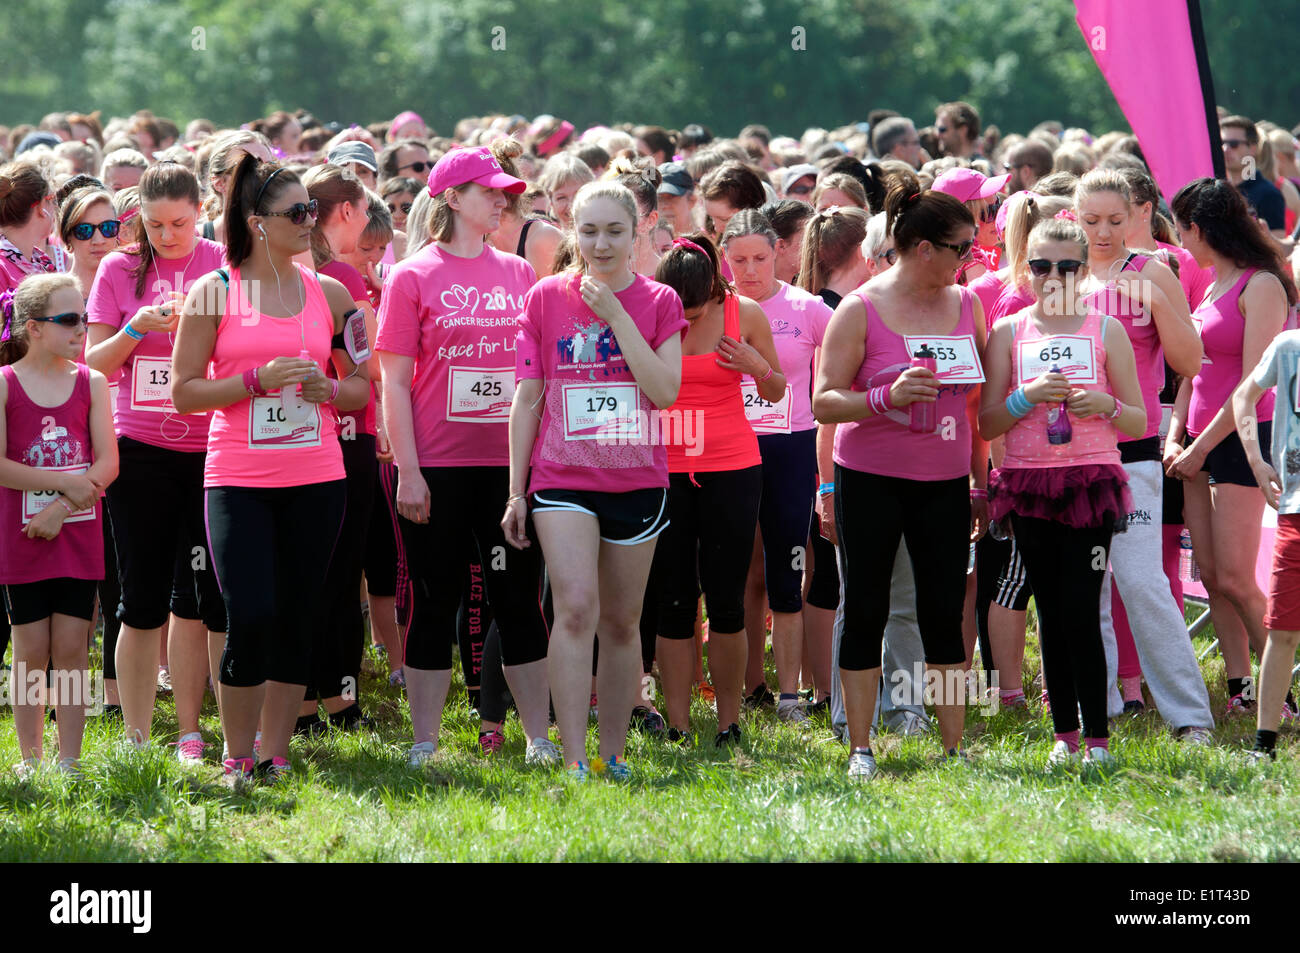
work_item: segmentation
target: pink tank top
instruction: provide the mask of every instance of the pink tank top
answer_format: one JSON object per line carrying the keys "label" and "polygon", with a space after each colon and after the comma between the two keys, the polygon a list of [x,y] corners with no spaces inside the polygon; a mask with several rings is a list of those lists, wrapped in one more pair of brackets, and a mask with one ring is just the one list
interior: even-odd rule
{"label": "pink tank top", "polygon": [[[1133,347],[1139,384],[1147,417],[1147,425],[1142,440],[1158,434],[1162,411],[1159,396],[1165,382],[1165,363],[1158,330],[1148,308],[1118,291],[1113,283],[1107,281],[1105,289],[1100,289],[1087,297],[1089,304],[1122,324]],[[1120,270],[1140,272],[1150,258],[1140,254],[1132,254]],[[1134,438],[1119,435],[1120,443]]]}
{"label": "pink tank top", "polygon": [[[105,571],[101,504],[68,516],[54,540],[29,539],[22,530],[46,505],[60,506],[53,492],[0,488],[0,523],[4,537],[0,549],[0,584],[22,584],[57,578],[102,579]],[[89,423],[91,401],[90,370],[80,363],[72,393],[66,402],[56,407],[39,406],[30,399],[11,366],[0,368],[7,386],[6,417],[6,458],[17,463],[46,470],[85,472],[94,461]]]}
{"label": "pink tank top", "polygon": [[[1004,468],[1021,469],[1120,463],[1116,431],[1112,422],[1097,416],[1082,418],[1069,415],[1073,438],[1068,444],[1053,445],[1047,440],[1048,405],[1039,403],[1006,433]],[[1025,310],[1017,321],[1011,355],[1012,373],[1007,393],[1039,377],[1037,365],[1025,362],[1034,360],[1038,343],[1054,338],[1057,346],[1079,348],[1083,337],[1091,341],[1091,364],[1095,371],[1095,382],[1080,382],[1080,387],[1111,393],[1108,380],[1104,342],[1104,326],[1109,317],[1095,310],[1090,311],[1079,330],[1068,336],[1044,333],[1036,327],[1032,310]]]}
{"label": "pink tank top", "polygon": [[[1187,427],[1189,433],[1198,435],[1204,431],[1241,381],[1243,371],[1242,362],[1245,321],[1239,306],[1240,295],[1257,269],[1247,269],[1229,291],[1214,301],[1204,301],[1193,313],[1193,320],[1201,334],[1204,356],[1200,371],[1194,378]],[[1257,418],[1260,422],[1272,421],[1275,398],[1274,392],[1269,390],[1262,395],[1256,406]]]}
{"label": "pink tank top", "polygon": [[[246,398],[214,412],[209,433],[205,472],[205,487],[228,486],[263,488],[298,486],[344,479],[344,471],[334,408],[328,403],[313,405],[313,414],[303,423],[285,420],[278,389],[263,397]],[[255,312],[242,293],[238,268],[231,271],[225,312],[218,326],[209,373],[213,380],[240,375],[277,357],[297,357],[304,345],[323,373],[330,362],[334,323],[332,314],[315,273],[296,264],[305,289],[305,306],[299,314],[286,319]]]}
{"label": "pink tank top", "polygon": [[[923,435],[909,431],[910,411],[907,407],[837,426],[833,459],[842,466],[864,472],[921,481],[951,480],[970,474],[972,439],[967,412],[967,402],[973,383],[941,385],[936,407],[939,431]],[[908,335],[906,340],[885,325],[871,301],[861,290],[852,291],[864,301],[867,319],[864,360],[852,384],[854,391],[865,391],[876,386],[891,384],[912,363],[912,354],[921,344],[940,345],[942,337],[971,338],[973,351],[978,349],[973,313],[974,294],[969,288],[958,287],[961,299],[960,318],[950,335]]]}
{"label": "pink tank top", "polygon": [[[682,381],[677,399],[668,414],[691,412],[697,415],[698,455],[688,455],[686,446],[676,440],[667,445],[669,473],[716,472],[744,469],[761,463],[757,438],[746,416],[741,389],[742,373],[721,368],[717,363],[717,353],[711,350],[703,354],[682,356]],[[734,339],[740,337],[739,302],[736,296],[728,294],[724,306],[724,333]]]}

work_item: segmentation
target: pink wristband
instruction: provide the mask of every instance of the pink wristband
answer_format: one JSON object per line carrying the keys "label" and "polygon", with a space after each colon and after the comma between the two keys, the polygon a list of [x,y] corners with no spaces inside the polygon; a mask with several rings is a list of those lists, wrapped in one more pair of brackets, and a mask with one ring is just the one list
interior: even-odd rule
{"label": "pink wristband", "polygon": [[868,403],[875,415],[882,415],[892,408],[892,402],[889,385],[880,385],[867,391]]}
{"label": "pink wristband", "polygon": [[971,499],[988,499],[988,492],[986,488],[972,487],[970,490],[970,495]]}
{"label": "pink wristband", "polygon": [[243,373],[243,384],[249,396],[265,396],[266,392],[262,387],[258,375],[259,368],[254,367],[247,370]]}
{"label": "pink wristband", "polygon": [[331,379],[331,385],[332,389],[330,399],[331,403],[335,401],[340,391],[340,382],[336,379]]}
{"label": "pink wristband", "polygon": [[67,502],[62,495],[58,495],[54,498],[65,508],[69,515],[73,515],[75,511]]}
{"label": "pink wristband", "polygon": [[762,377],[756,379],[756,383],[760,383],[765,382],[772,377],[774,370],[770,364],[769,368],[766,374]]}

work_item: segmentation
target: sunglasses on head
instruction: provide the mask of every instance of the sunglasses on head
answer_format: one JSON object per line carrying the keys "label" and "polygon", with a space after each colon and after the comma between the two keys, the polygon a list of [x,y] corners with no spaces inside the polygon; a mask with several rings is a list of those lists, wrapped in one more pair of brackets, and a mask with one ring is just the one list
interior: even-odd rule
{"label": "sunglasses on head", "polygon": [[399,208],[403,214],[409,214],[413,205],[411,202],[406,202],[399,205],[390,203],[387,206],[391,213],[396,214]]}
{"label": "sunglasses on head", "polygon": [[293,225],[303,225],[308,218],[317,219],[318,200],[312,199],[307,203],[296,203],[285,210],[265,212],[261,214],[270,217],[287,217]]}
{"label": "sunglasses on head", "polygon": [[66,328],[86,327],[88,323],[88,313],[84,313],[69,312],[52,316],[35,318],[28,319],[39,322],[54,323]]}
{"label": "sunglasses on head", "polygon": [[1004,201],[999,197],[996,202],[985,207],[980,214],[980,220],[983,224],[995,221],[998,213]]}
{"label": "sunglasses on head", "polygon": [[418,161],[396,167],[398,172],[408,168],[413,170],[417,173],[422,173],[428,170],[432,170],[434,163],[422,161]]}
{"label": "sunglasses on head", "polygon": [[80,223],[72,227],[73,238],[83,241],[91,239],[97,229],[105,239],[115,238],[119,233],[122,222],[118,220],[106,220],[97,224]]}
{"label": "sunglasses on head", "polygon": [[1084,264],[1081,260],[1067,259],[1054,262],[1046,259],[1033,259],[1026,262],[1032,275],[1037,278],[1045,278],[1051,273],[1054,266],[1059,276],[1075,275]]}
{"label": "sunglasses on head", "polygon": [[954,244],[937,241],[931,243],[940,247],[946,248],[956,253],[959,260],[965,260],[971,256],[973,249],[974,243],[973,239],[969,239],[958,244]]}

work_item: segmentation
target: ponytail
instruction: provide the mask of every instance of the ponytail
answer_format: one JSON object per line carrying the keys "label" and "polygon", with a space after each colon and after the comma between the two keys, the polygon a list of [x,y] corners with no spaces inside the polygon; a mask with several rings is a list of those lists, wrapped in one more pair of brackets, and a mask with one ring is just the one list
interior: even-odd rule
{"label": "ponytail", "polygon": [[232,268],[238,267],[252,255],[254,238],[246,220],[249,215],[259,214],[259,208],[264,208],[275,200],[289,185],[302,184],[297,174],[287,167],[275,162],[264,162],[246,152],[236,167],[226,204],[226,258]]}
{"label": "ponytail", "polygon": [[717,252],[711,241],[704,235],[698,233],[677,238],[661,258],[656,268],[655,280],[672,288],[678,293],[686,310],[697,308],[711,301],[723,303],[732,288],[721,273]]}

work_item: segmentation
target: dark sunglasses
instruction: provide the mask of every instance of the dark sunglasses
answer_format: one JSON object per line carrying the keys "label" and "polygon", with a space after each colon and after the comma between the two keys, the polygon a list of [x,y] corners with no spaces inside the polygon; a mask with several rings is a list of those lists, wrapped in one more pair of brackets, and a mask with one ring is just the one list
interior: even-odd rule
{"label": "dark sunglasses", "polygon": [[387,206],[391,213],[395,214],[397,213],[399,206],[403,214],[409,214],[413,205],[410,201],[399,205],[393,204],[388,204]]}
{"label": "dark sunglasses", "polygon": [[885,259],[891,266],[896,263],[897,253],[896,248],[890,248],[883,252],[874,256],[877,259]]}
{"label": "dark sunglasses", "polygon": [[118,220],[106,220],[97,224],[81,223],[72,227],[72,235],[78,240],[85,241],[92,238],[96,230],[106,239],[115,238],[119,233],[122,222]]}
{"label": "dark sunglasses", "polygon": [[1079,260],[1067,259],[1054,262],[1046,259],[1034,259],[1027,262],[1028,268],[1033,276],[1039,278],[1047,277],[1052,271],[1054,266],[1059,276],[1075,275],[1085,263]]}
{"label": "dark sunglasses", "polygon": [[280,211],[265,212],[261,214],[270,217],[287,217],[293,225],[303,225],[308,218],[317,219],[318,203],[317,199],[312,199],[307,203],[296,203],[287,209]]}
{"label": "dark sunglasses", "polygon": [[66,328],[86,327],[88,323],[88,313],[81,313],[69,312],[47,317],[31,318],[27,320],[54,323]]}
{"label": "dark sunglasses", "polygon": [[813,191],[813,187],[805,185],[798,185],[790,188],[787,192],[787,196],[796,195],[807,195]]}
{"label": "dark sunglasses", "polygon": [[951,250],[957,254],[959,260],[965,260],[971,256],[973,250],[974,242],[972,238],[955,245],[950,243],[935,241],[931,244]]}
{"label": "dark sunglasses", "polygon": [[413,170],[417,173],[422,173],[427,170],[431,170],[435,165],[431,162],[418,161],[396,167],[398,172],[408,168]]}
{"label": "dark sunglasses", "polygon": [[1222,139],[1222,145],[1226,148],[1233,149],[1248,145],[1248,141],[1243,139]]}
{"label": "dark sunglasses", "polygon": [[982,223],[994,222],[1004,201],[999,197],[994,204],[986,206],[980,213],[980,219]]}

